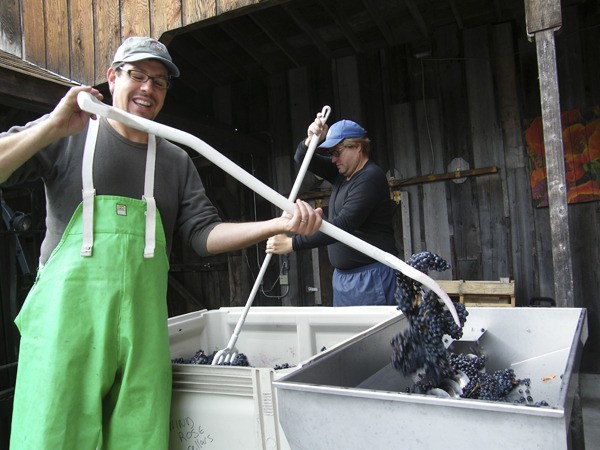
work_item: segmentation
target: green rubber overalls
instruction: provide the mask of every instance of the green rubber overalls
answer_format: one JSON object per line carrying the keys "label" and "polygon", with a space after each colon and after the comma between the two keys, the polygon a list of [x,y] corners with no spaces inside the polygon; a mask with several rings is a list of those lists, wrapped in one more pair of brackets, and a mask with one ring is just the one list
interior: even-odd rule
{"label": "green rubber overalls", "polygon": [[153,196],[156,147],[154,136],[149,136],[143,199],[109,196],[95,196],[92,178],[92,166],[99,120],[90,120],[83,160],[83,200],[71,219],[60,242],[44,266],[39,271],[36,281],[15,321],[21,333],[21,338],[11,437],[11,449],[83,450],[100,448],[109,450],[164,449],[168,447],[168,428],[171,391],[171,368],[167,324],[166,294],[168,269],[164,233]]}

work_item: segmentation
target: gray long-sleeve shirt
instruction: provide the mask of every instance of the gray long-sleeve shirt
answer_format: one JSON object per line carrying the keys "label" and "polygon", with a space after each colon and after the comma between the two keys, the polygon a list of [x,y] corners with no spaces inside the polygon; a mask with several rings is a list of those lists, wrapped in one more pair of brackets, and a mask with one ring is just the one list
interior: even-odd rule
{"label": "gray long-sleeve shirt", "polygon": [[[208,198],[198,173],[189,155],[181,148],[157,136],[157,150],[154,194],[164,227],[167,243],[167,254],[170,253],[174,231],[178,232],[184,242],[191,246],[199,255],[207,255],[206,243],[209,232],[221,221],[215,208]],[[41,247],[40,263],[45,263],[60,240],[69,221],[82,198],[82,177],[81,172],[83,152],[87,129],[81,132],[54,142],[40,151],[16,171],[11,176],[2,186],[12,186],[42,178],[46,192],[46,235]],[[113,129],[105,119],[101,117],[93,168],[94,183],[97,195],[115,195],[141,199],[143,194],[147,145],[129,141]],[[22,127],[13,127],[5,133],[0,133],[0,138],[32,126],[39,121],[46,120],[45,116]]]}

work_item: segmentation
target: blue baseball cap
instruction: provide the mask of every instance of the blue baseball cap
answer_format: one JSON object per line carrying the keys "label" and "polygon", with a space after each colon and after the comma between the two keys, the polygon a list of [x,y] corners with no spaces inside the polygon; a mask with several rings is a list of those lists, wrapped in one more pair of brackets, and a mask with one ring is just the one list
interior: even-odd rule
{"label": "blue baseball cap", "polygon": [[342,120],[333,124],[328,131],[325,140],[317,147],[320,149],[329,149],[335,146],[345,139],[348,138],[362,138],[366,137],[366,130],[354,121],[348,120]]}

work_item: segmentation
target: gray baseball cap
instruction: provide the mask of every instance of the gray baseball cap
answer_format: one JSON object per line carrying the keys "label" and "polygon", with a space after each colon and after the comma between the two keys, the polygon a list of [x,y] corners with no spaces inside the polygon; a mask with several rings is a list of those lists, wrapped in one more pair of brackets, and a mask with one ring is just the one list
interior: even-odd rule
{"label": "gray baseball cap", "polygon": [[180,74],[178,67],[174,64],[166,46],[157,40],[149,37],[128,37],[116,51],[112,64],[113,66],[127,62],[133,62],[148,59],[156,59],[163,63],[173,77],[178,77]]}

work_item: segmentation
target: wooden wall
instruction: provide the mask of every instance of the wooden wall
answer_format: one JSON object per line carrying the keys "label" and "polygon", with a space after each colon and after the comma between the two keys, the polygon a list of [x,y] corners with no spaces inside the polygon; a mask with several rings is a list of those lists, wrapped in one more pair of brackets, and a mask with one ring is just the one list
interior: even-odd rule
{"label": "wooden wall", "polygon": [[106,82],[106,71],[118,46],[128,36],[152,36],[168,44],[170,38],[165,33],[202,21],[211,19],[226,13],[241,11],[244,7],[259,4],[266,4],[271,0],[154,0],[150,2],[146,0],[26,0],[3,0],[0,15],[0,49],[66,77],[83,84],[96,85]]}
{"label": "wooden wall", "polygon": [[[274,143],[274,154],[270,161],[274,184],[281,193],[289,192],[296,172],[291,156],[308,123],[326,103],[333,107],[331,123],[342,118],[352,118],[365,126],[373,142],[373,159],[386,170],[396,169],[402,178],[448,172],[448,164],[457,157],[468,162],[471,169],[496,166],[498,173],[468,178],[463,184],[446,181],[408,186],[402,189],[408,199],[407,209],[410,216],[410,252],[428,250],[438,253],[451,263],[453,269],[437,278],[495,280],[505,276],[515,280],[517,305],[528,306],[534,297],[554,297],[553,274],[562,268],[552,268],[552,248],[548,208],[535,208],[532,201],[524,133],[528,120],[541,115],[535,46],[513,22],[461,30],[452,25],[435,31],[432,54],[418,60],[406,47],[392,47],[375,53],[349,56],[316,66],[303,67],[262,80],[248,82],[263,92],[269,118],[258,126],[267,127]],[[565,8],[562,30],[557,34],[557,56],[562,110],[600,104],[600,40],[598,23],[592,23],[574,7]],[[600,285],[600,209],[597,201],[569,205],[569,216],[575,290],[575,305],[588,308],[590,325],[589,351],[597,353],[600,327],[599,299]],[[301,252],[289,256],[291,293],[280,302],[295,305],[329,304],[331,270],[322,250]],[[243,86],[232,86],[214,92],[214,102],[222,111],[226,101],[241,121],[250,120],[261,96],[254,97],[252,106],[235,93]],[[597,358],[587,358],[595,371],[600,368]],[[398,213],[396,227],[402,236],[402,215]],[[315,279],[314,266],[322,269],[320,280]],[[306,289],[321,286],[321,296]],[[399,238],[400,254],[404,254],[404,245]]]}

